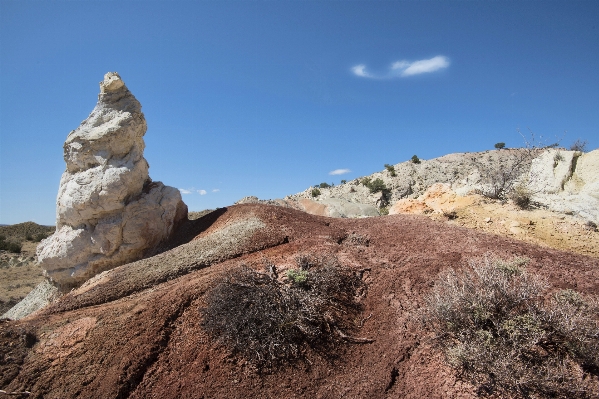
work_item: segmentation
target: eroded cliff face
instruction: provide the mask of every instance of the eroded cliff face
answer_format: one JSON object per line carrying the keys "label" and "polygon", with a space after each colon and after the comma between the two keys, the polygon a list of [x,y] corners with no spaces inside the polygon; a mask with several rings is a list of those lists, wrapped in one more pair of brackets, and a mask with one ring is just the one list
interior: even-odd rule
{"label": "eroded cliff face", "polygon": [[100,85],[100,91],[98,103],[89,116],[79,127],[68,135],[64,145],[64,155],[66,169],[61,178],[57,200],[57,229],[55,234],[41,243],[37,251],[38,259],[47,276],[64,291],[77,286],[98,273],[141,258],[169,236],[179,221],[186,219],[187,209],[177,189],[151,180],[148,173],[149,166],[143,155],[145,145],[143,139],[147,126],[140,104],[117,73],[107,73]]}
{"label": "eroded cliff face", "polygon": [[[458,153],[416,163],[408,161],[394,165],[395,175],[386,170],[367,176],[370,180],[381,179],[388,190],[384,196],[381,192],[373,193],[362,182],[363,177],[329,188],[319,188],[320,194],[317,198],[312,196],[312,187],[298,194],[287,196],[284,200],[310,213],[340,216],[331,212],[313,212],[312,209],[328,207],[331,200],[342,201],[346,206],[360,204],[375,207],[390,207],[403,199],[415,199],[425,194],[429,188],[438,183],[446,184],[456,195],[463,196],[474,193],[491,194],[497,192],[504,195],[517,186],[525,187],[529,192],[532,201],[554,212],[573,214],[587,221],[599,224],[599,149],[586,153],[557,149],[523,149],[496,150],[474,153]],[[356,216],[370,216],[364,212]]]}

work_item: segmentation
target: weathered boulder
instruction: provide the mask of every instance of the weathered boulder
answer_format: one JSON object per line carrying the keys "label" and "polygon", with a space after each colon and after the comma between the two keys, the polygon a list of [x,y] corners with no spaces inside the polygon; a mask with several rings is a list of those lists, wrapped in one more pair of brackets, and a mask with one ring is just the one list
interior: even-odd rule
{"label": "weathered boulder", "polygon": [[148,254],[162,241],[168,238],[178,223],[186,218],[188,208],[182,201],[179,190],[151,180],[148,173],[149,166],[143,155],[145,144],[143,140],[147,127],[140,103],[127,88],[117,73],[107,73],[100,85],[100,91],[98,103],[89,116],[79,127],[68,135],[64,145],[64,155],[66,169],[61,178],[57,200],[56,233],[40,243],[37,249],[38,259],[47,276],[64,291],[77,286],[98,273],[141,258]]}

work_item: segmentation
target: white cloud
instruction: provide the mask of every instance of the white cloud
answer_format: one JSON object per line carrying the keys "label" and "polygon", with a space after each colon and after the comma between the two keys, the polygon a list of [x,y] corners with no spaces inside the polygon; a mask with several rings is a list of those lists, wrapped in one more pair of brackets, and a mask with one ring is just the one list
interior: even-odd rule
{"label": "white cloud", "polygon": [[366,71],[366,66],[362,64],[352,67],[352,72],[356,75],[362,77],[378,79],[384,79],[398,77],[404,77],[433,72],[446,68],[451,64],[447,57],[439,55],[430,59],[414,61],[412,62],[405,60],[397,61],[392,64],[389,71],[386,75],[374,75]]}
{"label": "white cloud", "polygon": [[362,64],[359,65],[357,65],[351,68],[353,73],[358,76],[363,77],[367,77],[371,78],[375,77],[366,72],[366,66]]}
{"label": "white cloud", "polygon": [[351,172],[351,170],[347,169],[337,169],[330,172],[329,171],[329,175],[339,175],[346,174]]}
{"label": "white cloud", "polygon": [[220,191],[220,189],[213,189],[212,192],[215,193]]}
{"label": "white cloud", "polygon": [[[449,61],[447,57],[441,56],[437,56],[430,59],[426,60],[415,61],[402,71],[401,76],[408,76],[420,74],[425,73],[429,73],[434,72],[449,66]],[[399,68],[403,68],[403,66]]]}
{"label": "white cloud", "polygon": [[207,191],[202,189],[196,191],[201,195],[206,195],[207,193]]}
{"label": "white cloud", "polygon": [[191,192],[190,190],[184,189],[180,189],[178,190],[182,193],[180,194],[190,194]]}

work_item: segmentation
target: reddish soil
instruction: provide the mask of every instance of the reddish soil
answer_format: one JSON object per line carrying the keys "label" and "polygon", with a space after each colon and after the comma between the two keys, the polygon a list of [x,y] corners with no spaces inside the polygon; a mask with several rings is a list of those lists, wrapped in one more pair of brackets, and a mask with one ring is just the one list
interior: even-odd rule
{"label": "reddish soil", "polygon": [[[467,260],[491,252],[503,257],[525,256],[531,259],[528,270],[545,276],[553,287],[576,289],[582,293],[599,293],[599,259],[546,248],[429,219],[423,216],[399,215],[362,219],[335,219],[316,216],[282,207],[249,204],[233,206],[193,221],[182,227],[177,238],[159,255],[112,270],[65,296],[48,308],[22,321],[0,322],[0,388],[9,392],[31,391],[30,398],[403,398],[476,398],[476,388],[460,380],[453,369],[444,363],[443,355],[432,347],[430,334],[412,320],[439,272],[448,267],[461,268]],[[212,342],[200,326],[200,313],[206,293],[218,276],[242,263],[262,269],[263,257],[270,258],[281,270],[295,266],[293,257],[306,252],[317,254],[335,254],[342,264],[355,270],[365,270],[363,278],[369,290],[361,300],[363,312],[356,324],[355,336],[374,339],[373,344],[348,343],[333,361],[310,352],[307,361],[266,373],[260,373],[247,363]],[[265,226],[211,254],[208,240],[239,221],[260,219]]]}

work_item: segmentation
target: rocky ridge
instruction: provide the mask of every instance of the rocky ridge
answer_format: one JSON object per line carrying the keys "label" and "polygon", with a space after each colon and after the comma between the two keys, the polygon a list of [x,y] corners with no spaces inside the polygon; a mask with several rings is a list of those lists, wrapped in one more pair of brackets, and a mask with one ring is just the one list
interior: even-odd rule
{"label": "rocky ridge", "polygon": [[[368,205],[377,208],[391,206],[400,200],[417,198],[422,195],[435,183],[446,183],[452,191],[461,196],[478,193],[490,193],[502,184],[501,180],[505,178],[511,180],[509,190],[518,186],[526,188],[531,199],[537,206],[561,213],[574,214],[587,221],[599,224],[599,149],[586,153],[551,148],[553,149],[506,149],[472,153],[456,153],[429,160],[422,160],[418,163],[407,161],[393,165],[394,173],[386,170],[365,176],[371,180],[381,179],[389,191],[385,194],[380,192],[372,193],[362,182],[363,177],[329,188],[319,188],[320,194],[316,198],[312,194],[313,186],[300,193],[284,197],[287,205],[308,211],[319,208],[311,203],[321,204],[326,207],[332,199],[337,199],[339,203]],[[318,213],[330,216],[348,216],[341,212],[327,211]]]}

